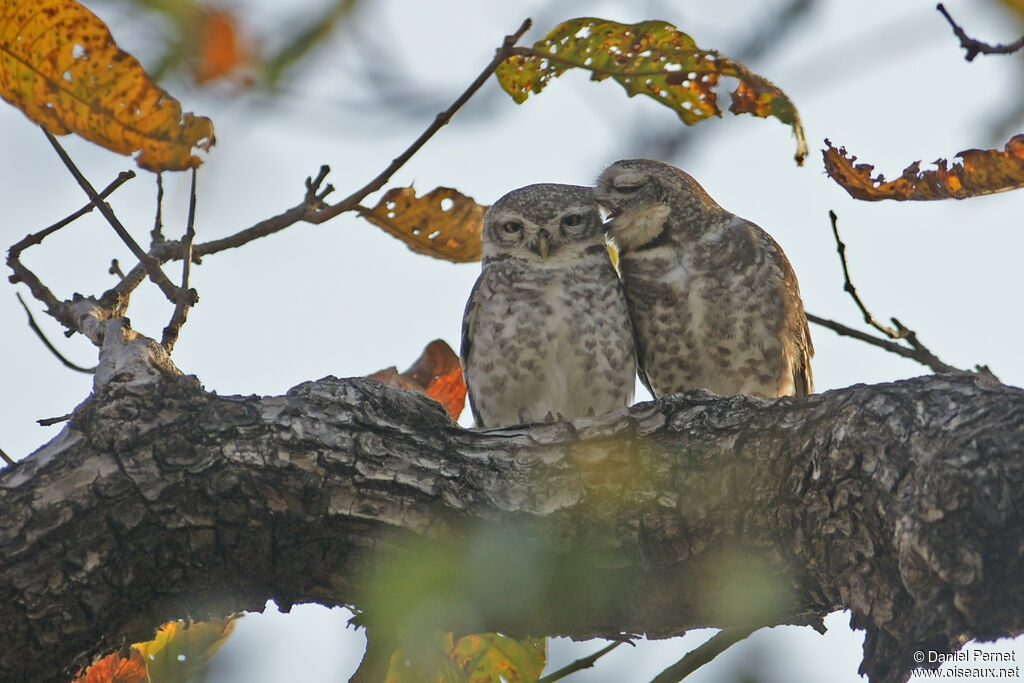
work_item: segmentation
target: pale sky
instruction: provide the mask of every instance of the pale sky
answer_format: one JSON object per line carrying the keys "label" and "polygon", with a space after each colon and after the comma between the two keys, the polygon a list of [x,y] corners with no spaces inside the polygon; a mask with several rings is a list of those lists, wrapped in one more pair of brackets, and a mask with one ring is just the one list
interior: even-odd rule
{"label": "pale sky", "polygon": [[[782,39],[782,46],[746,63],[786,91],[801,112],[811,152],[803,169],[791,161],[795,146],[788,127],[776,121],[729,114],[686,131],[694,137],[684,156],[665,159],[690,172],[721,205],[767,229],[785,249],[797,273],[807,310],[861,329],[859,313],[844,291],[827,212],[837,211],[855,285],[878,319],[899,316],[942,360],[963,368],[986,363],[1006,384],[1024,384],[1019,261],[1024,249],[1024,191],[959,202],[866,203],[853,200],[823,173],[819,153],[826,136],[891,178],[914,160],[931,161],[973,147],[1003,146],[991,130],[1020,88],[1022,57],[979,57],[969,64],[933,2],[824,0]],[[207,94],[173,82],[164,85],[190,109],[214,119],[218,142],[200,172],[198,241],[229,235],[300,201],[305,178],[327,162],[339,199],[378,173],[469,83],[526,15],[538,20],[527,41],[535,40],[563,19],[587,14],[626,22],[662,18],[724,54],[766,14],[763,2],[497,2],[382,0],[365,3],[353,32],[345,29],[282,85],[287,97],[270,102],[235,94]],[[458,348],[462,310],[479,265],[453,265],[421,256],[352,214],[318,226],[300,225],[240,249],[209,257],[192,274],[200,298],[172,356],[177,366],[220,394],[279,394],[307,379],[365,375],[393,364],[404,370],[434,337]],[[486,204],[513,188],[536,182],[591,184],[606,164],[641,154],[638,141],[644,130],[683,130],[674,113],[645,98],[628,99],[614,82],[590,83],[583,73],[569,73],[519,107],[493,81],[393,179],[391,185],[452,186]],[[81,336],[67,340],[23,287],[8,285],[0,298],[0,385],[4,389],[0,448],[19,459],[52,438],[61,427],[39,428],[35,420],[66,414],[89,395],[91,378],[65,370],[31,333],[13,293],[21,291],[52,340],[80,365],[95,365],[97,352]],[[363,635],[344,627],[347,612],[303,605],[293,615],[246,616],[218,659],[210,681],[343,681],[359,662]],[[0,208],[8,244],[71,213],[87,201],[40,134],[19,111],[0,105]],[[856,681],[862,634],[849,632],[847,614],[830,616],[826,636],[793,627],[756,634],[692,677],[694,681],[732,680],[747,671],[772,682]],[[98,215],[90,215],[25,254],[24,259],[59,297],[100,293],[113,283],[107,271],[112,256],[130,265],[126,250]],[[812,325],[816,390],[896,380],[929,372],[924,367]],[[646,680],[683,654],[705,636],[622,648],[572,680]],[[370,50],[381,69],[436,100],[431,109],[404,114],[381,108],[367,88],[359,50]],[[970,34],[992,43],[1014,41],[1022,28],[997,3],[984,0],[949,0],[945,5]],[[120,45],[143,60],[152,55],[153,21],[126,14],[121,3],[85,3],[109,22]],[[152,175],[144,173],[115,194],[111,204],[140,241],[146,240],[154,211]],[[102,187],[132,162],[70,138],[65,145],[94,185]],[[173,308],[145,284],[134,296],[129,313],[134,329],[157,338]],[[298,15],[296,4],[237,0],[233,6],[253,9],[248,21],[271,42],[275,24]],[[166,234],[179,235],[187,206],[187,177],[166,181]],[[563,663],[599,647],[553,642],[550,660]],[[993,644],[993,651],[1024,650],[1019,642]]]}

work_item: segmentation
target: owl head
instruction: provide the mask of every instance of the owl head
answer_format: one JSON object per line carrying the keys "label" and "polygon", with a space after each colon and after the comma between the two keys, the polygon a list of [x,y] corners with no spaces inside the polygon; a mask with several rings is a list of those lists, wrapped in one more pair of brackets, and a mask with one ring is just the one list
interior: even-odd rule
{"label": "owl head", "polygon": [[595,199],[608,213],[611,219],[607,226],[609,237],[621,251],[626,251],[648,244],[658,238],[667,227],[669,215],[673,215],[676,226],[699,225],[699,219],[706,211],[718,208],[717,204],[690,175],[666,163],[648,159],[618,160],[599,176],[594,192]]}
{"label": "owl head", "polygon": [[483,258],[485,262],[498,257],[514,257],[544,266],[559,266],[574,261],[595,245],[604,250],[604,230],[599,209],[590,188],[557,184],[534,184],[511,191],[495,202],[487,211],[483,220]]}

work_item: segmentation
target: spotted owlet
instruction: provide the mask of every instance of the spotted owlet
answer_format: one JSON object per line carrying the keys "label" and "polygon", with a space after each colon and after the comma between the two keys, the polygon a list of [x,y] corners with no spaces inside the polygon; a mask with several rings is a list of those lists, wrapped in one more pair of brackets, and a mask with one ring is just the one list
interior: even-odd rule
{"label": "spotted owlet", "polygon": [[590,188],[553,184],[535,184],[512,191],[493,204],[483,218],[483,269],[471,292],[464,315],[461,354],[470,405],[477,427],[497,427],[517,424],[574,419],[581,416],[598,415],[629,405],[634,393],[636,361],[625,296],[607,252],[601,215]]}
{"label": "spotted owlet", "polygon": [[795,274],[780,246],[760,227],[721,208],[689,174],[657,160],[620,160],[602,172],[595,190],[596,200],[609,211],[608,236],[620,253],[619,267],[634,328],[641,379],[655,397],[700,388],[720,394],[748,394],[767,397],[808,394],[813,391],[810,361],[813,348]]}

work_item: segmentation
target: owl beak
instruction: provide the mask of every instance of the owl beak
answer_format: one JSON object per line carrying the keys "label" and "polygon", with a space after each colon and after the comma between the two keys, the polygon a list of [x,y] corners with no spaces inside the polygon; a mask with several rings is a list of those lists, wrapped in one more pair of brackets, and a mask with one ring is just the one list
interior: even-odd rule
{"label": "owl beak", "polygon": [[539,230],[537,250],[542,259],[547,259],[549,252],[548,232],[544,230]]}

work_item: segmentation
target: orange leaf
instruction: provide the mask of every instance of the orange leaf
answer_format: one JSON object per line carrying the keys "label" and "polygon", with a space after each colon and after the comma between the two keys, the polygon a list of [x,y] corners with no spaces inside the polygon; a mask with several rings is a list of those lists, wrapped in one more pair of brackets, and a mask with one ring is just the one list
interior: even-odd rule
{"label": "orange leaf", "polygon": [[202,83],[224,77],[239,68],[253,62],[254,58],[252,49],[239,30],[234,16],[225,10],[211,9],[203,13],[198,30],[199,35],[198,58],[192,69],[197,82]]}
{"label": "orange leaf", "polygon": [[406,243],[409,248],[419,253],[456,262],[471,262],[480,260],[482,247],[481,239],[482,219],[487,207],[479,205],[472,199],[451,188],[439,187],[418,198],[413,187],[390,189],[372,210],[361,209],[360,213],[365,219]]}
{"label": "orange leaf", "polygon": [[447,343],[442,340],[436,340],[428,344],[421,355],[409,369],[400,374],[395,367],[386,368],[368,376],[387,385],[421,392],[441,403],[453,420],[457,420],[464,408],[466,393],[466,388],[459,359]]}
{"label": "orange leaf", "polygon": [[207,150],[215,142],[211,120],[182,113],[181,104],[152,82],[137,60],[118,48],[105,24],[75,0],[0,0],[0,14],[5,18],[0,27],[0,96],[23,111],[27,116],[57,136],[73,132],[112,151],[127,155],[139,152],[136,160],[141,167],[152,171],[181,170],[198,166],[202,161],[191,153],[194,146]]}
{"label": "orange leaf", "polygon": [[88,668],[83,676],[74,680],[73,683],[149,683],[145,662],[140,653],[133,648],[129,659],[125,659],[115,652],[101,659]]}
{"label": "orange leaf", "polygon": [[828,147],[822,152],[827,173],[854,198],[869,201],[877,201],[885,199],[908,200],[964,199],[1024,187],[1024,134],[1017,134],[1009,140],[1002,151],[972,149],[959,152],[956,156],[962,159],[962,163],[954,163],[951,167],[945,158],[935,161],[936,169],[920,171],[920,162],[915,162],[905,169],[900,177],[887,181],[884,176],[870,177],[874,167],[869,164],[854,164],[857,157],[847,154],[845,147],[834,148],[829,140],[824,140]]}

